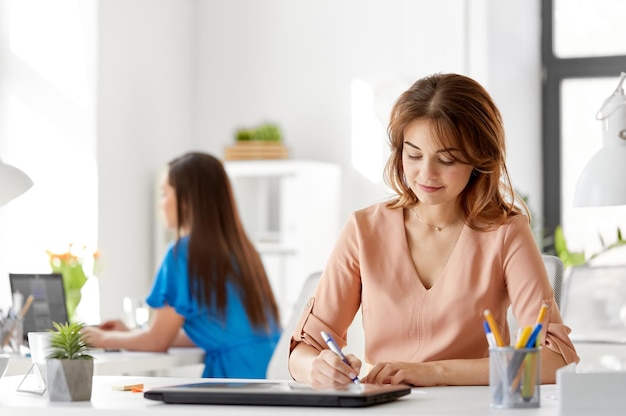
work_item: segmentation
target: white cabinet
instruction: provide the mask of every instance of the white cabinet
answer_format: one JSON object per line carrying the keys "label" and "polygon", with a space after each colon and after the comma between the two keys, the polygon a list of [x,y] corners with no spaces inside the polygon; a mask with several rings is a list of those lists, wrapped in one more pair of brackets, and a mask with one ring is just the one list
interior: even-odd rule
{"label": "white cabinet", "polygon": [[279,305],[283,322],[287,321],[293,305],[307,276],[316,271],[322,270],[339,234],[342,223],[339,217],[340,209],[341,170],[338,165],[314,161],[284,159],[286,160],[225,161],[225,168],[231,180],[244,227],[260,253]]}

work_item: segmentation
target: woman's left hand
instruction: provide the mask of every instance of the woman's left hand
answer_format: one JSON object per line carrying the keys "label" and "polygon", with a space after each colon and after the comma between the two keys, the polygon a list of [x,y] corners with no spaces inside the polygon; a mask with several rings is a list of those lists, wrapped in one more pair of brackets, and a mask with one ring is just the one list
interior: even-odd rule
{"label": "woman's left hand", "polygon": [[427,363],[391,362],[383,362],[375,365],[365,377],[361,381],[365,383],[380,384],[404,384],[414,386],[421,386],[425,387],[439,385],[435,379],[434,366]]}

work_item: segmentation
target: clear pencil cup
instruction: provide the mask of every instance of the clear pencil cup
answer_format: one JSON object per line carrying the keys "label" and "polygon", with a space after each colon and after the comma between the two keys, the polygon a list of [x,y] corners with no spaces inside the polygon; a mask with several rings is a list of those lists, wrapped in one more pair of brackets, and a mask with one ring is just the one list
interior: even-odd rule
{"label": "clear pencil cup", "polygon": [[20,318],[7,318],[3,323],[3,324],[0,328],[1,332],[0,343],[1,344],[0,353],[4,352],[7,353],[20,353],[21,347],[23,344],[23,320]]}
{"label": "clear pencil cup", "polygon": [[540,348],[525,348],[517,349],[513,347],[499,347],[489,349],[490,395],[490,407],[497,408],[531,408],[540,406]]}

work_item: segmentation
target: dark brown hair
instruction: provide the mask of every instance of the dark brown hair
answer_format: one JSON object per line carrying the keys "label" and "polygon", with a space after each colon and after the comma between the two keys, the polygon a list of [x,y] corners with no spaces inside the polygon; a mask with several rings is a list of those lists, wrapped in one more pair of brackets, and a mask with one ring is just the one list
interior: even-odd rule
{"label": "dark brown hair", "polygon": [[227,299],[227,282],[231,282],[239,292],[248,317],[254,327],[270,328],[270,322],[279,323],[279,311],[270,284],[261,260],[260,256],[246,234],[241,222],[230,182],[221,161],[209,154],[198,152],[189,152],[169,162],[168,179],[176,194],[178,222],[177,239],[180,239],[182,228],[189,231],[189,247],[188,270],[192,294],[201,305],[216,306],[218,313],[224,318]]}
{"label": "dark brown hair", "polygon": [[457,74],[434,74],[418,80],[398,98],[392,109],[388,132],[391,151],[385,170],[385,181],[399,196],[388,204],[392,207],[410,207],[419,201],[406,182],[403,169],[402,156],[405,130],[410,123],[418,119],[428,121],[432,134],[439,146],[458,148],[464,161],[474,168],[470,179],[459,200],[468,225],[475,229],[488,229],[502,224],[508,217],[522,212],[516,204],[520,204],[530,219],[530,214],[521,198],[516,198],[505,163],[505,134],[501,114],[487,91],[473,79]]}

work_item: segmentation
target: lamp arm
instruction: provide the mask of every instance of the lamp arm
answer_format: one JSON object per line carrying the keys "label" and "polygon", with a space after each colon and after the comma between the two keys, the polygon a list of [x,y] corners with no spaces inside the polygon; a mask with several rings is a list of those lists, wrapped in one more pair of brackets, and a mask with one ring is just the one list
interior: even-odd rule
{"label": "lamp arm", "polygon": [[626,79],[626,72],[621,72],[619,81],[617,86],[614,92],[610,96],[606,98],[596,116],[596,120],[602,120],[607,118],[620,106],[625,104],[624,97],[624,92],[623,85]]}
{"label": "lamp arm", "polygon": [[626,72],[621,72],[620,77],[620,79],[617,87],[615,91],[615,93],[619,93],[623,94],[624,93],[623,86],[624,82],[626,79]]}

